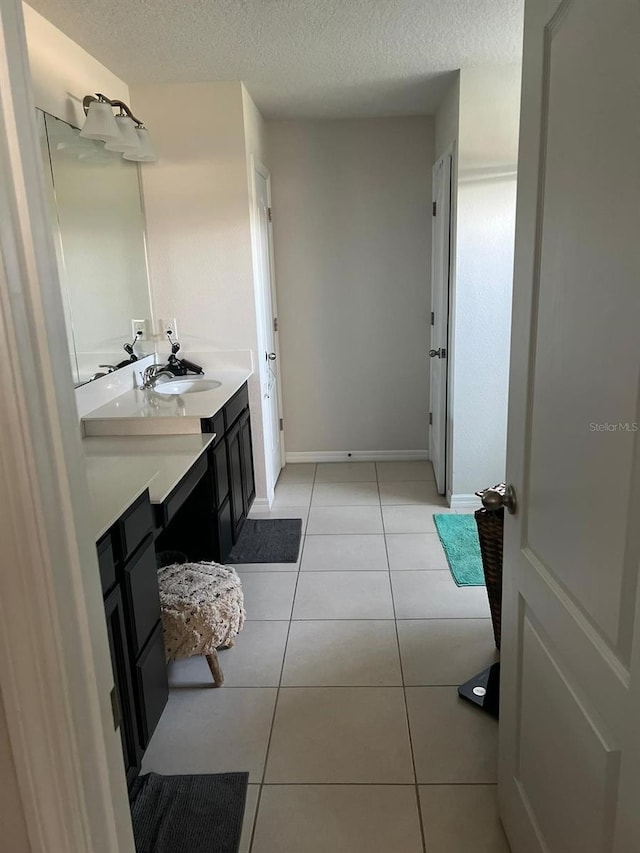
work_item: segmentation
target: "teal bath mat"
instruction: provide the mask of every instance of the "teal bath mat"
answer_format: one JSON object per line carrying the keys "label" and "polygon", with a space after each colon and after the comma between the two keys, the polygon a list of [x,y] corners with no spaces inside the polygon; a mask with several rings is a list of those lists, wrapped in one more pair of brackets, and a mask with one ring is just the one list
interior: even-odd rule
{"label": "teal bath mat", "polygon": [[484,586],[485,582],[477,528],[474,516],[470,514],[434,514],[434,520],[453,578],[458,586]]}

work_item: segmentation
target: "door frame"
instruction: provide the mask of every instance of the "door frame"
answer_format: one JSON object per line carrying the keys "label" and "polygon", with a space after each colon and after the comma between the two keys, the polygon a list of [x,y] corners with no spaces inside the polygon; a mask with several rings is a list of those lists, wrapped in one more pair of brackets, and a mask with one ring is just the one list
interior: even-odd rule
{"label": "door frame", "polygon": [[[251,179],[251,190],[252,250],[254,270],[256,312],[258,324],[259,352],[257,356],[261,359],[265,341],[270,333],[273,319],[279,317],[278,313],[274,255],[273,228],[272,222],[268,223],[270,293],[269,297],[273,314],[272,318],[265,317],[263,309],[264,299],[258,288],[262,278],[258,273],[261,260],[261,253],[259,244],[260,222],[257,201],[256,172],[266,181],[268,203],[270,210],[272,205],[271,175],[266,166],[251,153],[250,159]],[[283,419],[282,383],[280,361],[279,329],[274,334],[276,358],[275,366],[277,393],[278,418]],[[270,482],[271,478],[270,467],[267,461],[267,456],[270,450],[267,446],[267,433],[265,427],[265,413],[262,409],[263,431],[263,445],[265,457],[266,490],[269,506],[273,502],[275,483]],[[279,431],[279,441],[281,461],[281,470],[285,459],[285,438],[284,428]],[[262,386],[260,392],[262,401]]]}
{"label": "door frame", "polygon": [[[454,200],[455,143],[451,142],[444,150],[435,161],[432,168],[432,176],[436,166],[441,160],[449,164],[449,178],[450,184],[447,208],[449,228],[446,242],[447,264],[447,280],[442,282],[444,292],[441,305],[445,306],[446,316],[443,324],[446,331],[445,347],[447,351],[446,366],[444,373],[444,387],[443,413],[444,417],[443,438],[444,471],[443,494],[447,494],[448,488],[451,481],[449,451],[452,446],[450,402],[451,396],[450,392],[453,374],[452,367],[453,360],[451,346],[453,339],[451,323],[452,315],[452,303],[454,244],[453,238],[455,205]],[[435,217],[432,217],[432,248],[431,291],[430,298],[433,306],[433,291],[434,277],[433,260],[434,256],[433,247],[435,232]],[[429,457],[433,459],[432,429],[429,428]],[[432,398],[432,390],[430,385],[429,411],[433,413]]]}
{"label": "door frame", "polygon": [[0,431],[0,482],[6,497],[0,521],[4,565],[12,570],[0,572],[0,689],[17,783],[15,793],[21,802],[30,850],[44,853],[53,849],[132,853],[134,849],[120,738],[114,727],[110,699],[113,681],[87,484],[66,337],[57,266],[46,202],[22,10],[19,0],[0,0],[0,125],[0,402],[3,412],[3,427]]}

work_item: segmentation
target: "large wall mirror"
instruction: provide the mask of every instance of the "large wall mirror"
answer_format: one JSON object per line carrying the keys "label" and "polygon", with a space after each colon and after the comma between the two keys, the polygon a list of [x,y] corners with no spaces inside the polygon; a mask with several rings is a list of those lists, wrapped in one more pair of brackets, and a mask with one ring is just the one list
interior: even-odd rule
{"label": "large wall mirror", "polygon": [[133,357],[123,347],[135,340],[133,321],[145,321],[145,336],[136,340],[133,355],[140,357],[151,352],[152,321],[145,241],[145,226],[137,164],[123,159],[120,154],[107,151],[103,144],[81,138],[78,129],[38,109],[38,121],[49,205],[57,256],[67,328],[68,345],[75,385],[80,385],[121,366]]}

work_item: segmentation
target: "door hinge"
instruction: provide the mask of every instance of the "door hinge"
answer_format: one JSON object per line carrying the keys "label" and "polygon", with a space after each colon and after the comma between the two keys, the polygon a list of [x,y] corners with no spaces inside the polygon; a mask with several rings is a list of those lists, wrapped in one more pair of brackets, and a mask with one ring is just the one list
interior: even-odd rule
{"label": "door hinge", "polygon": [[280,418],[279,421],[279,427],[280,431],[283,431],[283,418]]}
{"label": "door hinge", "polygon": [[121,723],[121,711],[117,693],[115,685],[110,692],[110,696],[114,728],[117,731]]}
{"label": "door hinge", "polygon": [[432,215],[435,217],[437,214],[437,202],[435,201],[433,201],[432,206]]}
{"label": "door hinge", "polygon": [[433,415],[431,411],[429,414],[429,425],[432,425],[433,423]]}
{"label": "door hinge", "polygon": [[433,311],[432,311],[430,315],[430,325],[433,326],[434,326],[435,322],[435,315]]}
{"label": "door hinge", "polygon": [[271,224],[272,220],[272,208],[270,207],[267,208],[268,216],[268,220]]}
{"label": "door hinge", "polygon": [[275,317],[273,319],[273,328],[274,332],[278,332],[278,319],[279,318]]}

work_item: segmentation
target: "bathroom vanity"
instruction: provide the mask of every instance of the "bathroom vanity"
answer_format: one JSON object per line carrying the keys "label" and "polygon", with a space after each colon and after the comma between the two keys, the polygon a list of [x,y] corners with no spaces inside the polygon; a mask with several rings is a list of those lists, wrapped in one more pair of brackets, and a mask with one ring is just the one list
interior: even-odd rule
{"label": "bathroom vanity", "polygon": [[[241,531],[255,494],[247,384],[238,371],[232,379],[228,375],[216,390],[197,395],[205,398],[191,405],[196,414],[173,415],[171,403],[157,419],[151,415],[135,418],[135,406],[127,397],[131,394],[147,402],[145,392],[128,392],[84,419],[85,432],[103,432],[85,437],[83,444],[94,518],[100,572],[115,683],[114,714],[119,719],[125,765],[129,782],[137,775],[143,755],[168,699],[168,690],[157,579],[156,554],[179,550],[192,561],[207,560],[224,562]],[[194,418],[199,432],[181,433],[177,429],[193,429]]]}

